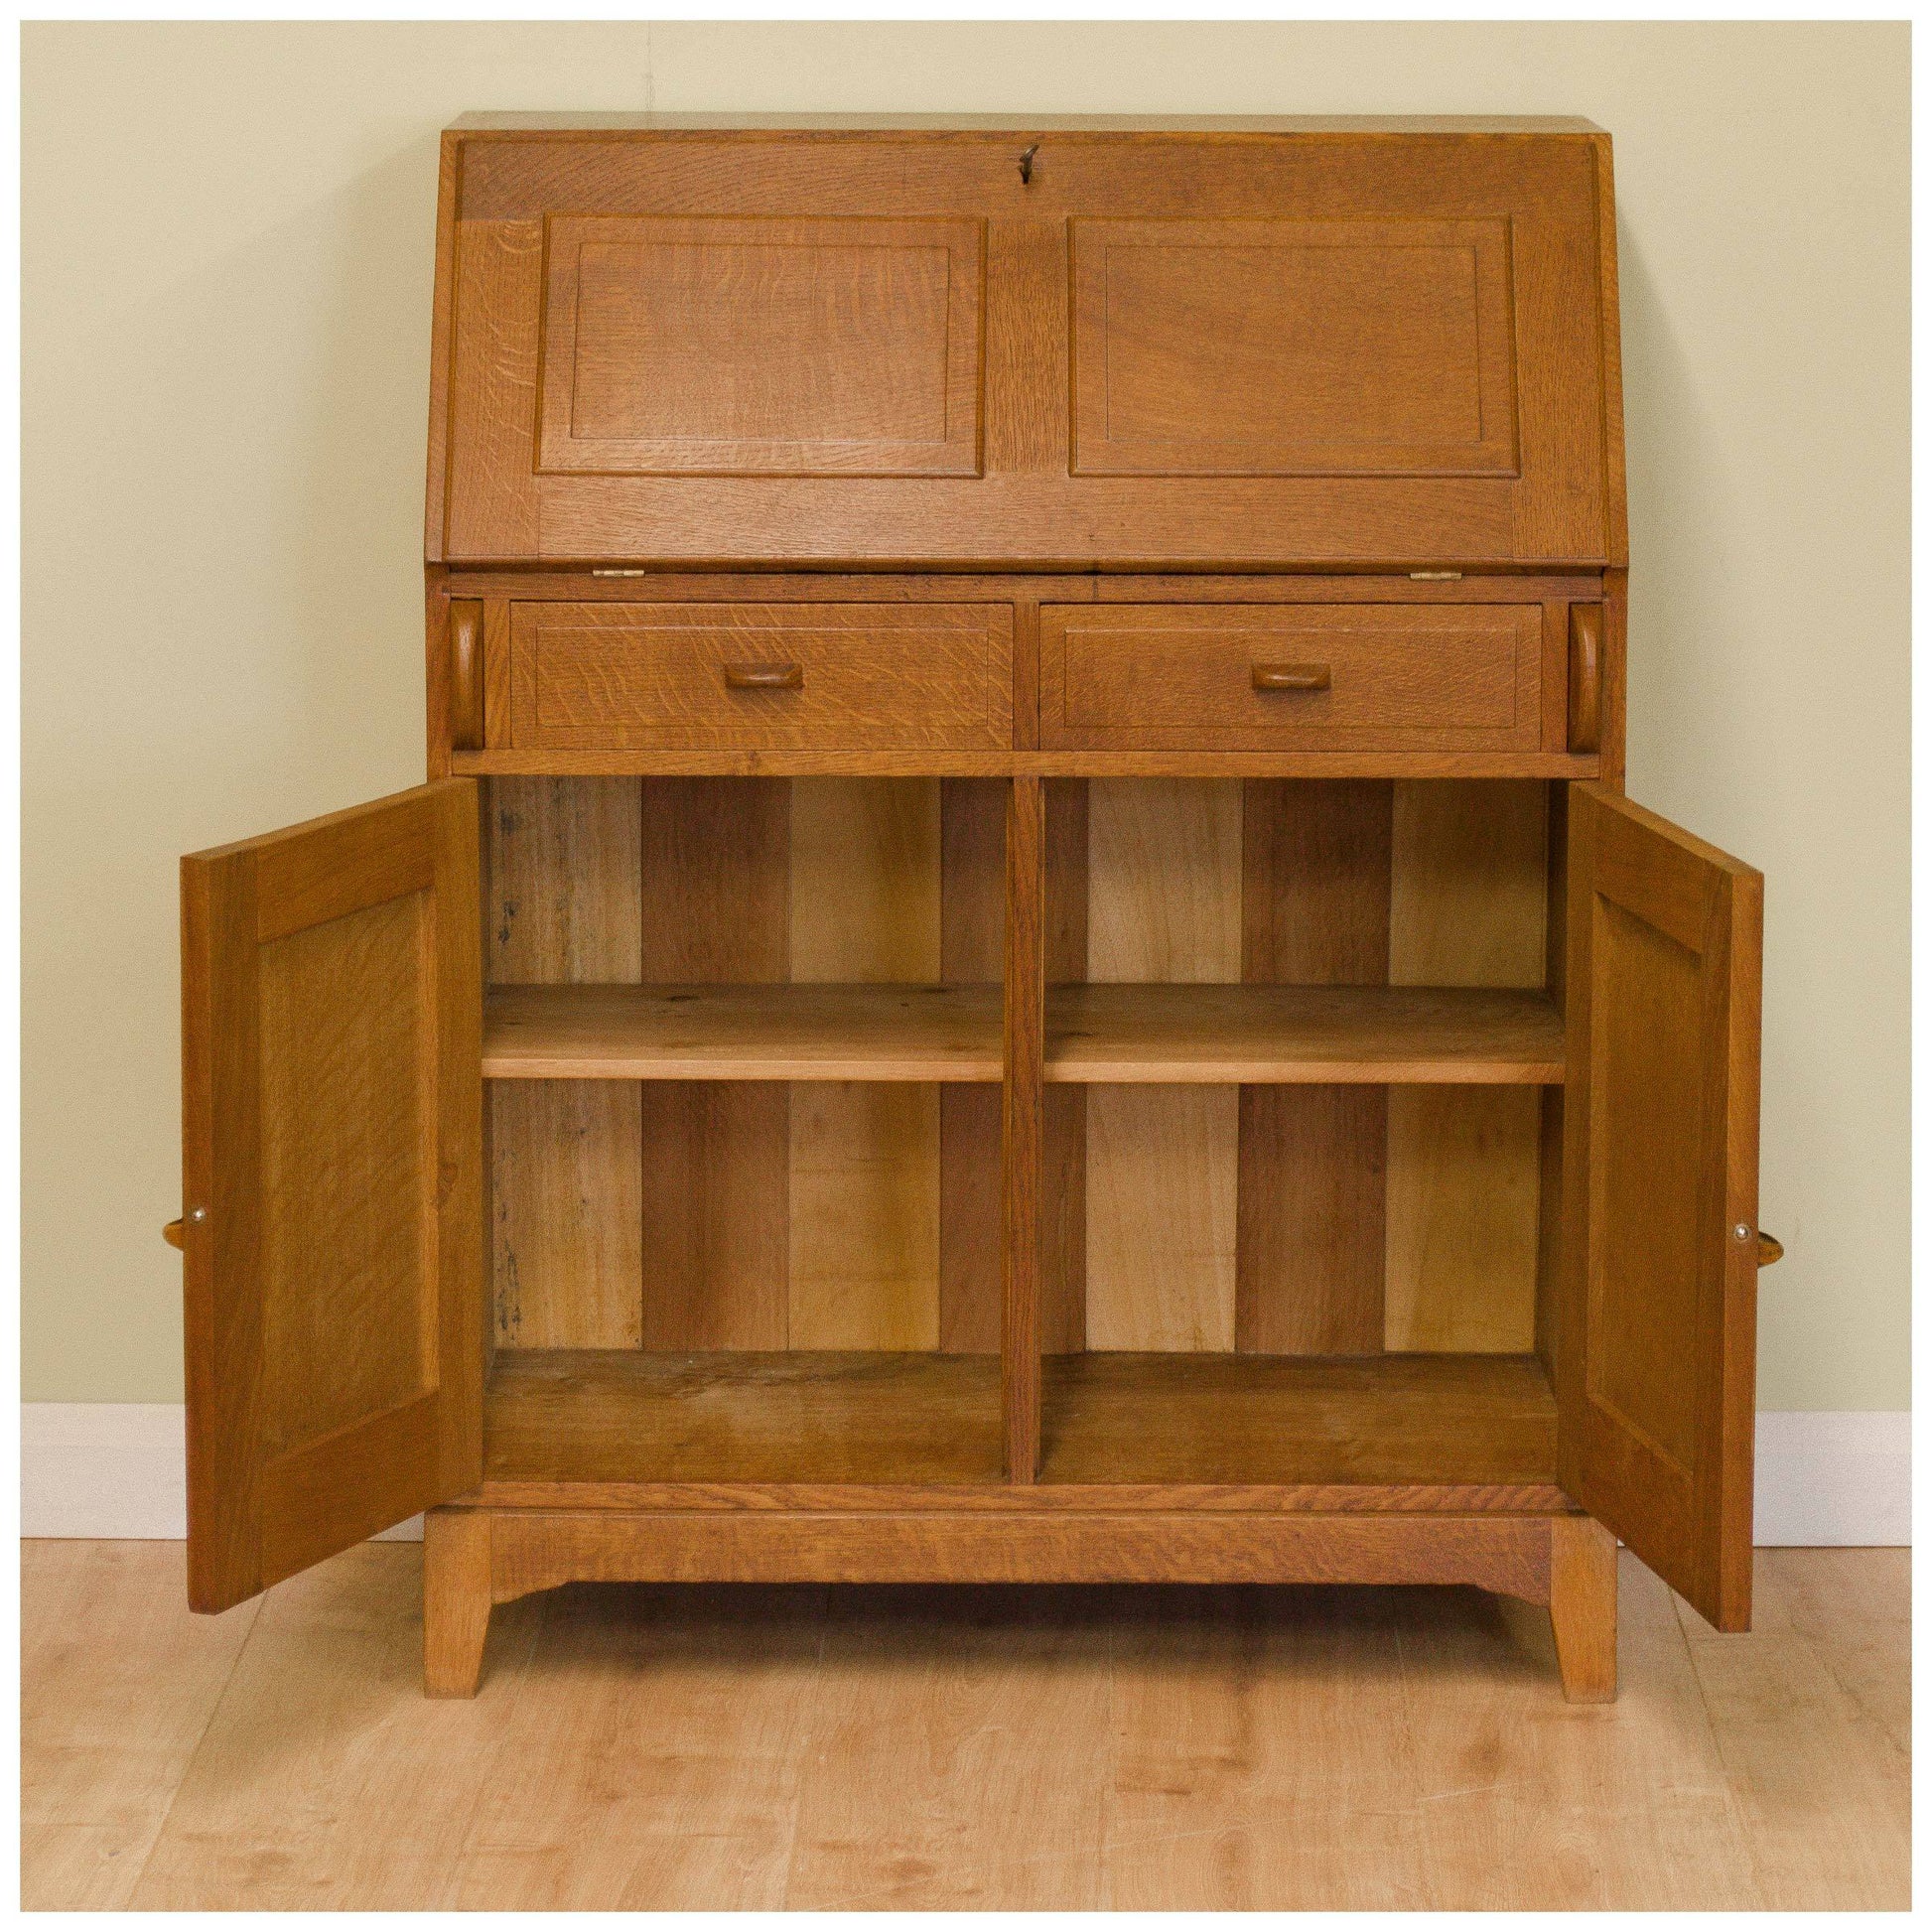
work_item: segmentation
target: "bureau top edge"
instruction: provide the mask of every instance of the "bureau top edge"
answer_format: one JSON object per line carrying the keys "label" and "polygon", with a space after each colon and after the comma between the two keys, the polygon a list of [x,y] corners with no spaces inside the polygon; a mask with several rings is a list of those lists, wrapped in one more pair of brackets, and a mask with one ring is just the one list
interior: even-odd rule
{"label": "bureau top edge", "polygon": [[1231,136],[1425,134],[1511,136],[1607,136],[1599,125],[1582,116],[1270,116],[1047,114],[879,114],[701,112],[553,112],[476,110],[459,115],[444,131],[457,135],[508,135],[531,138],[646,134],[864,134],[972,135],[1026,133],[1065,135]]}

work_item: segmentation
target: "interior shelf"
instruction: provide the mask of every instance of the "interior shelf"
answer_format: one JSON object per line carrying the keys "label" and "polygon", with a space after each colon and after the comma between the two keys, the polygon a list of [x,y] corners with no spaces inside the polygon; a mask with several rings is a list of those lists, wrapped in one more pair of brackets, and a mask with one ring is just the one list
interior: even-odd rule
{"label": "interior shelf", "polygon": [[522,986],[493,990],[487,998],[483,1070],[490,1078],[918,1081],[923,1082],[998,1082],[1002,1071],[1002,994],[998,986],[773,984],[746,986]]}
{"label": "interior shelf", "polygon": [[1396,1354],[1340,1358],[1242,1354],[1093,1352],[1046,1358],[1043,1384],[1042,1482],[1546,1485],[1556,1481],[1556,1404],[1543,1364],[1529,1355]]}
{"label": "interior shelf", "polygon": [[1063,1083],[1422,1083],[1556,1084],[1563,1080],[1565,1046],[1562,1017],[1547,994],[1512,990],[1201,984],[1084,984],[1053,987],[1048,993],[1045,1078]]}
{"label": "interior shelf", "polygon": [[997,1355],[840,1351],[651,1353],[625,1350],[498,1350],[487,1385],[484,1412],[485,1475],[490,1481],[905,1483],[996,1483],[1002,1480],[1000,1360]]}
{"label": "interior shelf", "polygon": [[[1564,1073],[1564,1029],[1556,1004],[1542,992],[1482,989],[1214,985],[1060,985],[1048,991],[1044,1078],[1058,1083],[1560,1083]],[[1001,990],[997,985],[759,985],[755,986],[520,986],[491,991],[484,1016],[483,1072],[489,1078],[922,1081],[991,1082],[1001,1079]]]}

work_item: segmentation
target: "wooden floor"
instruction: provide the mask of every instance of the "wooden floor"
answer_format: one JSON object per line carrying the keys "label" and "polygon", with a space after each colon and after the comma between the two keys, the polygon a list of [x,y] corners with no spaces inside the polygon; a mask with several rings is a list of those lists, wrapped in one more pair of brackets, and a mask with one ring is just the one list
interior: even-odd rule
{"label": "wooden floor", "polygon": [[187,1614],[180,1544],[24,1545],[23,1892],[28,1907],[583,1908],[1906,1907],[1908,1899],[1908,1552],[1760,1552],[1756,1632],[1719,1637],[1626,1557],[1618,1704],[1571,1708],[1558,1691],[1546,1618],[1464,1589],[684,1589],[578,1587],[497,1610],[483,1693],[473,1705],[419,1697],[420,1550],[368,1544],[216,1619]]}

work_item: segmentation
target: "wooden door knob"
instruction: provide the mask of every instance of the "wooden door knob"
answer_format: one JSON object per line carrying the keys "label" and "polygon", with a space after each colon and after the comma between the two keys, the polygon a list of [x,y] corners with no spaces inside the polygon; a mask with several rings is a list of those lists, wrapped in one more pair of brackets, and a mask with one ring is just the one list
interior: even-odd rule
{"label": "wooden door knob", "polygon": [[802,690],[803,680],[802,667],[796,663],[774,663],[770,664],[727,664],[722,671],[727,688],[747,690]]}
{"label": "wooden door knob", "polygon": [[178,1250],[182,1250],[184,1246],[184,1221],[179,1218],[165,1225],[163,1231],[163,1237],[167,1244]]}
{"label": "wooden door knob", "polygon": [[1757,1264],[1760,1268],[1771,1265],[1781,1259],[1785,1251],[1782,1243],[1774,1237],[1760,1230],[1756,1236],[1757,1252]]}
{"label": "wooden door knob", "polygon": [[1330,689],[1330,668],[1326,663],[1269,664],[1257,663],[1252,668],[1252,687],[1259,692],[1311,692]]}

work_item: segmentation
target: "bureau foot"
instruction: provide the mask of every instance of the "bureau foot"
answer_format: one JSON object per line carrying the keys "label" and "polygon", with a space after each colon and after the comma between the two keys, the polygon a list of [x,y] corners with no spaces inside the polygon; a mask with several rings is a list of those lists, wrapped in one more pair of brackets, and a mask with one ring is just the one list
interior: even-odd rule
{"label": "bureau foot", "polygon": [[491,1520],[487,1512],[434,1509],[426,1513],[424,1528],[424,1662],[426,1695],[433,1698],[474,1698],[478,1692],[492,1603]]}
{"label": "bureau foot", "polygon": [[1565,1697],[1572,1703],[1610,1703],[1616,1696],[1616,1543],[1609,1531],[1590,1517],[1553,1518],[1550,1527],[1550,1609]]}

